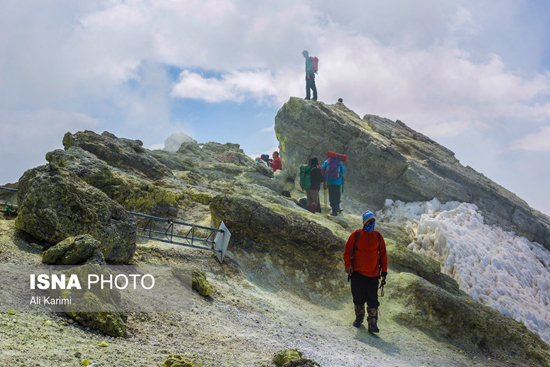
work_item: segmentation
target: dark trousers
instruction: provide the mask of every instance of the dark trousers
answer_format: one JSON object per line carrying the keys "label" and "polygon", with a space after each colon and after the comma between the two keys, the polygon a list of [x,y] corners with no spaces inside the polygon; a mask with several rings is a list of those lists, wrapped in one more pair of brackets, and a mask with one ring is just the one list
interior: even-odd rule
{"label": "dark trousers", "polygon": [[351,280],[351,290],[354,304],[360,306],[364,305],[366,301],[368,307],[373,308],[378,308],[379,306],[378,295],[379,277],[367,277],[356,271],[352,273]]}
{"label": "dark trousers", "polygon": [[310,90],[314,91],[313,92],[313,99],[316,100],[317,100],[317,91],[315,81],[315,74],[309,74],[310,77],[308,80],[307,76],[308,74],[306,74],[306,99],[310,99]]}
{"label": "dark trousers", "polygon": [[339,210],[341,197],[341,185],[328,185],[329,197],[330,205],[332,209],[333,212],[337,212]]}

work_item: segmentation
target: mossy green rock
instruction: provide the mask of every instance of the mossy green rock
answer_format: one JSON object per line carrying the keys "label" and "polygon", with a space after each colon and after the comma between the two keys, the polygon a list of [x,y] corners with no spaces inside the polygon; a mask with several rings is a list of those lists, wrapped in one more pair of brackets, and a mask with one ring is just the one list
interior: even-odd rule
{"label": "mossy green rock", "polygon": [[193,361],[180,355],[170,355],[166,361],[164,363],[164,367],[198,367],[202,364],[198,363],[197,364]]}
{"label": "mossy green rock", "polygon": [[391,279],[391,286],[386,287],[388,297],[390,301],[399,303],[402,307],[401,311],[394,316],[396,320],[421,329],[427,332],[436,334],[462,344],[466,343],[475,349],[479,349],[502,358],[515,358],[535,360],[542,366],[550,366],[550,347],[535,334],[527,329],[524,325],[508,317],[489,307],[483,305],[466,296],[456,296],[432,284],[426,280],[410,273],[403,272],[396,275]]}
{"label": "mossy green rock", "polygon": [[26,171],[19,181],[19,214],[15,222],[17,228],[26,232],[39,240],[51,243],[58,243],[69,237],[89,234],[100,242],[99,250],[103,253],[106,260],[114,262],[128,262],[134,254],[136,247],[136,221],[118,204],[96,188],[88,184],[71,172],[61,167],[48,165]]}
{"label": "mossy green rock", "polygon": [[68,238],[67,238],[56,245],[43,252],[42,257],[42,262],[46,264],[67,265],[75,265],[82,264],[93,256],[95,252],[99,252],[101,246],[100,242],[93,238],[92,236],[87,234]]}
{"label": "mossy green rock", "polygon": [[348,295],[349,290],[345,288],[346,282],[342,256],[345,245],[344,240],[336,236],[327,228],[297,214],[276,212],[252,200],[234,196],[217,196],[212,200],[210,207],[212,218],[216,227],[222,220],[231,232],[231,240],[229,247],[233,255],[247,274],[252,273],[254,280],[267,287],[281,287],[294,292],[301,297],[327,305],[340,300],[342,295]]}
{"label": "mossy green rock", "polygon": [[200,294],[205,297],[210,295],[213,291],[213,287],[207,279],[206,273],[202,270],[196,267],[189,268],[183,265],[172,267],[171,272],[184,283],[189,285]]}
{"label": "mossy green rock", "polygon": [[213,287],[207,279],[206,273],[202,270],[195,267],[192,271],[192,288],[196,290],[200,294],[203,296],[209,296],[213,291]]}
{"label": "mossy green rock", "polygon": [[273,358],[273,362],[279,366],[282,366],[287,363],[293,360],[301,359],[302,358],[302,354],[299,350],[295,349],[285,349],[287,350],[282,350],[276,353],[274,357]]}

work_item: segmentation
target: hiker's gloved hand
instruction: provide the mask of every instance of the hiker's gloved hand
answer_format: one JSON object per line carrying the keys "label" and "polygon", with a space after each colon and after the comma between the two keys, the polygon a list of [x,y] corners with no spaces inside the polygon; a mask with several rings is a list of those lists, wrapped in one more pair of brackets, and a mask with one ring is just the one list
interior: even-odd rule
{"label": "hiker's gloved hand", "polygon": [[307,79],[310,79],[310,75],[308,73],[306,76]]}
{"label": "hiker's gloved hand", "polygon": [[381,279],[384,280],[386,279],[387,273],[388,272],[381,272]]}
{"label": "hiker's gloved hand", "polygon": [[345,272],[349,275],[351,275],[352,269],[352,267],[350,266],[345,268]]}

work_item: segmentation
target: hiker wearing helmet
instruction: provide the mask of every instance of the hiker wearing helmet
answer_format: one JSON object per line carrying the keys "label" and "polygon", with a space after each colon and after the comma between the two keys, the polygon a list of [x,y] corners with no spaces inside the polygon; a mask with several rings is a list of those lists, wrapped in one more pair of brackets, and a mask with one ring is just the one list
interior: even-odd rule
{"label": "hiker wearing helmet", "polygon": [[315,78],[314,63],[307,50],[304,50],[302,53],[305,59],[306,83],[306,100],[310,100],[310,90],[313,91],[313,100],[316,101],[317,99],[317,91],[315,82]]}
{"label": "hiker wearing helmet", "polygon": [[[335,156],[336,157],[330,157],[323,163],[322,168],[324,172],[327,179],[328,190],[330,205],[332,209],[330,215],[335,216],[344,210],[340,206],[341,196],[343,181],[343,176],[345,172],[345,169],[340,158]],[[326,196],[325,199],[326,202]]]}
{"label": "hiker wearing helmet", "polygon": [[379,304],[378,295],[379,280],[382,279],[382,285],[385,284],[385,279],[387,275],[387,256],[385,242],[381,234],[374,230],[375,224],[375,217],[373,213],[367,210],[363,215],[363,228],[352,233],[346,243],[344,254],[345,271],[351,279],[351,288],[356,318],[352,326],[359,327],[363,323],[365,315],[365,303],[367,303],[367,311],[368,315],[367,319],[369,332],[379,332],[377,325]]}

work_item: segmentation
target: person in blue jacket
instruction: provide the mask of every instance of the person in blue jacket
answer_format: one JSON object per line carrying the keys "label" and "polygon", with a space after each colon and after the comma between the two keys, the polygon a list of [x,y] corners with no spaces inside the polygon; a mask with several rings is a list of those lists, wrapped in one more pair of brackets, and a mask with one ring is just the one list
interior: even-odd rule
{"label": "person in blue jacket", "polygon": [[340,206],[341,196],[343,181],[343,176],[345,173],[345,169],[342,163],[339,159],[335,161],[338,158],[329,158],[322,164],[322,169],[327,179],[327,183],[329,192],[329,197],[330,205],[332,209],[330,215],[335,216],[344,210]]}

